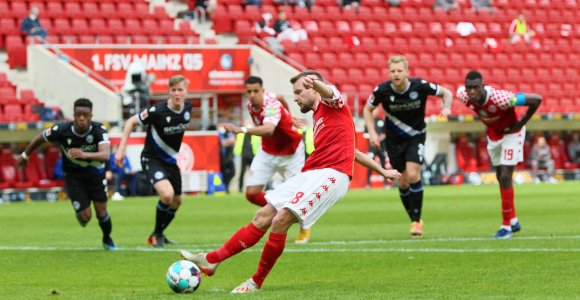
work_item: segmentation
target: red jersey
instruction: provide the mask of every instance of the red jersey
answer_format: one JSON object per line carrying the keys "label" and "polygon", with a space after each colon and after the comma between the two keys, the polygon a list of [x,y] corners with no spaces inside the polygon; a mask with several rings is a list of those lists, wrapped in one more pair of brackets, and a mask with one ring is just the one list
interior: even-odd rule
{"label": "red jersey", "polygon": [[332,86],[333,94],[333,99],[322,99],[314,109],[314,143],[315,149],[305,162],[302,172],[317,169],[330,168],[346,174],[352,178],[354,164],[355,150],[355,129],[351,112],[345,104],[342,96],[336,88]]}
{"label": "red jersey", "polygon": [[509,91],[496,89],[490,86],[486,86],[484,87],[487,93],[485,101],[481,106],[468,100],[467,94],[464,85],[457,90],[457,96],[466,106],[475,111],[487,128],[487,134],[490,139],[494,141],[502,139],[504,134],[503,131],[518,120],[517,114],[513,105],[511,104],[510,99],[516,95],[514,93]]}
{"label": "red jersey", "polygon": [[282,104],[276,99],[276,95],[274,93],[266,92],[264,94],[264,99],[262,107],[258,110],[253,109],[249,101],[247,105],[252,119],[256,126],[262,125],[265,123],[271,123],[277,126],[272,136],[262,136],[262,150],[267,153],[273,155],[290,155],[294,154],[296,149],[300,143],[302,136],[297,131],[293,124],[290,114]]}

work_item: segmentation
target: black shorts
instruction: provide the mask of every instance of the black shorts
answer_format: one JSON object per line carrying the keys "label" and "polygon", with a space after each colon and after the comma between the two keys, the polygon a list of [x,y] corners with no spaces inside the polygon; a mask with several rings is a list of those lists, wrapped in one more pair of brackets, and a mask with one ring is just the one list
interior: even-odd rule
{"label": "black shorts", "polygon": [[402,173],[406,168],[406,162],[414,162],[420,164],[422,164],[424,160],[424,147],[426,135],[422,134],[418,136],[414,137],[407,140],[392,140],[386,139],[385,143],[390,162],[394,169]]}
{"label": "black shorts", "polygon": [[175,195],[182,195],[182,184],[180,170],[176,164],[169,164],[157,159],[150,158],[141,156],[141,160],[142,168],[147,175],[152,185],[153,185],[159,181],[167,179],[169,180],[174,190]]}
{"label": "black shorts", "polygon": [[65,174],[65,187],[68,195],[71,200],[73,207],[77,213],[84,210],[90,206],[91,201],[100,202],[107,202],[108,198],[106,193],[107,189],[106,180],[104,174],[100,175],[90,176],[74,174]]}

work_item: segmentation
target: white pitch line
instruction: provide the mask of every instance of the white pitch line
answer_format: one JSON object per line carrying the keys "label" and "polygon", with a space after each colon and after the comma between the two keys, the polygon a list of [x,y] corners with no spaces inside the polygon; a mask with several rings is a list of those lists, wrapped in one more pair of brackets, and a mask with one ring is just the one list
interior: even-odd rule
{"label": "white pitch line", "polygon": [[[308,246],[328,246],[339,245],[343,246],[376,244],[380,245],[385,244],[409,243],[420,244],[427,242],[460,242],[483,241],[492,241],[500,243],[504,241],[497,241],[492,238],[476,237],[467,237],[463,238],[454,238],[426,239],[413,240],[409,239],[401,240],[378,240],[344,241],[310,242],[308,244],[299,246],[300,248],[293,249],[293,245],[289,244],[285,251],[288,252],[450,252],[535,252],[578,252],[578,249],[572,248],[515,248],[493,249],[476,248],[470,249],[430,248],[398,248],[344,249],[321,248],[319,249],[311,248]],[[150,252],[176,252],[180,249],[188,249],[194,251],[210,251],[217,247],[221,246],[221,244],[180,244],[175,247],[160,249],[142,246],[130,247],[122,247],[118,250],[125,251]],[[29,246],[0,246],[0,251],[102,251],[103,249],[99,247],[51,247]],[[533,236],[515,237],[509,241],[528,240],[545,240],[580,239],[578,235],[570,236]],[[253,252],[255,249],[248,249],[247,252]]]}
{"label": "white pitch line", "polygon": [[[580,252],[580,248],[506,248],[502,249],[484,248],[462,249],[442,248],[373,248],[351,249],[316,248],[312,249],[288,248],[283,251],[293,253],[527,253],[544,252],[576,253]],[[101,248],[75,248],[65,247],[61,248],[55,247],[19,247],[1,246],[0,251],[52,251],[59,252],[76,251],[80,252],[87,251],[106,251]],[[127,252],[173,252],[177,255],[179,249],[162,249],[139,247],[121,247],[116,251]],[[262,252],[261,247],[244,250],[245,253]],[[207,251],[207,249],[194,249],[194,251]]]}

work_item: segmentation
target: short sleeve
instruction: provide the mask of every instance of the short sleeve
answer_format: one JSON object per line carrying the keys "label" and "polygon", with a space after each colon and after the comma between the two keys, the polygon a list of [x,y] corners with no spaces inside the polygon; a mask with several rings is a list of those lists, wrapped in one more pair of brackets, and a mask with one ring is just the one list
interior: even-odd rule
{"label": "short sleeve", "polygon": [[512,92],[504,90],[495,89],[492,93],[492,101],[499,107],[504,110],[508,109],[514,106],[515,103],[510,102],[511,98],[515,96],[516,95]]}
{"label": "short sleeve", "polygon": [[107,130],[105,126],[104,125],[100,125],[98,128],[96,136],[96,141],[98,145],[103,144],[110,143],[109,135]]}
{"label": "short sleeve", "polygon": [[156,112],[156,110],[155,106],[152,106],[152,107],[145,109],[138,114],[138,119],[140,124],[143,125],[147,125],[151,124],[153,118]]}
{"label": "short sleeve", "polygon": [[459,100],[460,101],[466,104],[467,104],[468,99],[467,98],[467,93],[464,86],[461,86],[457,89],[456,96]]}
{"label": "short sleeve", "polygon": [[379,86],[376,86],[373,91],[372,93],[367,100],[367,103],[374,107],[377,107],[381,102],[381,97],[382,93]]}
{"label": "short sleeve", "polygon": [[59,125],[55,125],[51,127],[45,130],[44,130],[42,134],[45,141],[52,142],[58,141],[58,138],[60,134],[59,127]]}
{"label": "short sleeve", "polygon": [[329,85],[332,91],[332,97],[330,98],[321,98],[323,104],[335,108],[341,108],[344,104],[344,97],[336,87],[332,85]]}
{"label": "short sleeve", "polygon": [[425,80],[421,80],[421,86],[420,84],[421,90],[421,91],[427,95],[431,95],[435,96],[439,94],[440,90],[440,89],[439,85],[430,82]]}
{"label": "short sleeve", "polygon": [[263,123],[271,123],[275,125],[279,123],[281,119],[282,109],[281,110],[282,105],[279,101],[275,100],[276,101],[267,101],[263,112],[264,116]]}

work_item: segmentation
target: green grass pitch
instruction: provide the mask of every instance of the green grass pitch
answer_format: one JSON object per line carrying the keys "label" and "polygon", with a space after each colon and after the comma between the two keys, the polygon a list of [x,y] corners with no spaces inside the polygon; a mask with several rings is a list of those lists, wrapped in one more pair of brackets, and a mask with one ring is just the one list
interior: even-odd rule
{"label": "green grass pitch", "polygon": [[[516,208],[523,230],[511,240],[494,240],[490,237],[498,228],[500,221],[500,200],[497,186],[460,186],[426,187],[424,206],[425,237],[421,240],[409,240],[409,223],[398,196],[398,190],[352,190],[313,227],[311,244],[299,245],[292,243],[298,228],[291,228],[284,254],[267,279],[261,292],[247,297],[265,299],[341,299],[466,298],[522,299],[579,298],[580,292],[580,181],[556,184],[526,185],[516,186]],[[239,228],[249,222],[256,208],[243,199],[242,193],[226,196],[185,196],[184,203],[165,235],[180,243],[155,250],[144,243],[153,226],[156,198],[130,198],[121,202],[108,202],[113,222],[113,238],[122,250],[108,253],[101,248],[100,230],[94,217],[86,228],[78,226],[70,201],[0,204],[0,299],[182,299],[196,297],[211,299],[231,299],[239,296],[228,293],[255,272],[265,238],[257,245],[223,263],[213,277],[203,277],[200,289],[192,295],[176,295],[166,286],[165,271],[178,258],[178,249],[206,251],[215,249]]]}

